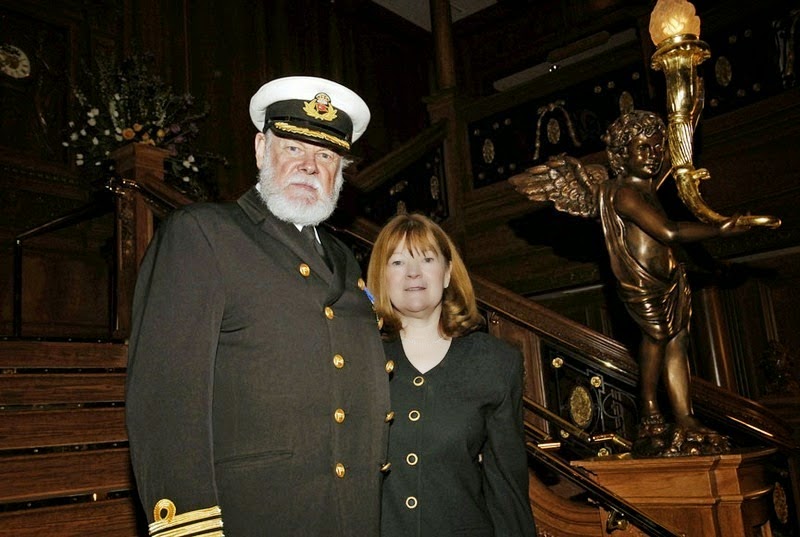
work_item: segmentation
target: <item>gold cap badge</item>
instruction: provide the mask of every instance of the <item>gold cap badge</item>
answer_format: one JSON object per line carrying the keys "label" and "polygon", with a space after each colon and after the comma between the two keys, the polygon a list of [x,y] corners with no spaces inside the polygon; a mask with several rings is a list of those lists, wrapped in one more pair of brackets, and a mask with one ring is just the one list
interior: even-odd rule
{"label": "gold cap badge", "polygon": [[305,105],[303,108],[306,114],[313,118],[328,121],[336,120],[337,114],[337,110],[332,106],[330,97],[325,92],[321,92],[316,94],[313,100],[304,103]]}

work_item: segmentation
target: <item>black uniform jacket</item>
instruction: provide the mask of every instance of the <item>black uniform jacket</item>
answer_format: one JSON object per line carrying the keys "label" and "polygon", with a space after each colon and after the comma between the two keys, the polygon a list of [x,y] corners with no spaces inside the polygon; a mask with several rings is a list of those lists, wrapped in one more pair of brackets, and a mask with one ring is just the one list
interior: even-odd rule
{"label": "black uniform jacket", "polygon": [[523,430],[522,411],[523,361],[519,351],[502,341],[481,331],[454,339],[444,359],[431,370],[421,373],[409,362],[398,339],[385,344],[386,355],[396,363],[390,383],[392,406],[396,413],[391,427],[389,457],[392,465],[384,483],[382,537],[535,537],[536,533],[528,497],[528,469]]}
{"label": "black uniform jacket", "polygon": [[[386,364],[373,310],[364,290],[357,262],[345,244],[318,230],[334,266],[333,274],[293,225],[275,219],[253,188],[235,203],[197,204],[180,209],[161,225],[143,261],[136,287],[130,344],[126,409],[132,461],[140,498],[151,522],[155,503],[168,498],[192,522],[217,516],[206,510],[219,505],[227,537],[270,536],[376,536],[379,532],[381,466],[385,463],[388,432],[386,416],[390,409]],[[151,524],[151,535],[161,530]]]}

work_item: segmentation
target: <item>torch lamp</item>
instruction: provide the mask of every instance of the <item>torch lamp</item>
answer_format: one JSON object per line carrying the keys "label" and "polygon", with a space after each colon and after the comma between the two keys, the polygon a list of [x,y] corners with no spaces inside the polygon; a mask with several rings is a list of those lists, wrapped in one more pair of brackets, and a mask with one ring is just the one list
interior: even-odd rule
{"label": "torch lamp", "polygon": [[[704,97],[703,81],[697,71],[697,66],[710,57],[710,47],[700,39],[700,18],[696,15],[694,6],[686,0],[658,0],[651,15],[649,30],[656,49],[651,62],[652,68],[664,72],[666,83],[666,94],[668,114],[667,137],[670,151],[673,176],[676,182],[678,193],[684,203],[700,220],[709,223],[720,223],[729,219],[710,208],[703,199],[699,190],[700,181],[709,179],[710,175],[706,169],[695,169],[693,163],[693,141],[694,129],[703,107]],[[781,224],[780,219],[770,216],[747,215],[736,218],[739,225],[777,227]]]}

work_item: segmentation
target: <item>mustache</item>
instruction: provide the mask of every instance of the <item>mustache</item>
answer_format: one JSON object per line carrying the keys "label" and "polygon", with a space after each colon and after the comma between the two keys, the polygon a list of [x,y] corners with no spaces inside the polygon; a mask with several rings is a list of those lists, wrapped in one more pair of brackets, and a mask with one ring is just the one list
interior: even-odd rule
{"label": "mustache", "polygon": [[297,185],[310,187],[319,192],[321,188],[320,182],[301,174],[294,173],[287,178],[287,183],[293,185]]}

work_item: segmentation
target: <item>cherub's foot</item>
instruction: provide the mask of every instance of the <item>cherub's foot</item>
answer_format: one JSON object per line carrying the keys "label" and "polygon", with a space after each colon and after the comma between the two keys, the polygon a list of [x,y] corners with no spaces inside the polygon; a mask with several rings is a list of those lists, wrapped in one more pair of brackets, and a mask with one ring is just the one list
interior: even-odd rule
{"label": "cherub's foot", "polygon": [[730,451],[728,438],[705,426],[698,420],[692,416],[683,416],[678,419],[675,424],[666,425],[660,415],[644,416],[639,426],[639,436],[633,445],[633,455],[640,457],[665,457],[691,455],[708,455],[725,453]]}
{"label": "cherub's foot", "polygon": [[653,414],[642,416],[638,427],[638,435],[640,438],[645,437],[654,437],[662,435],[666,430],[667,425],[664,416],[660,413],[653,413]]}

